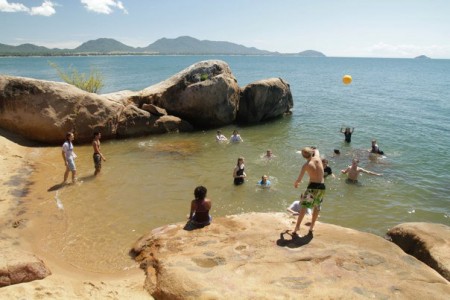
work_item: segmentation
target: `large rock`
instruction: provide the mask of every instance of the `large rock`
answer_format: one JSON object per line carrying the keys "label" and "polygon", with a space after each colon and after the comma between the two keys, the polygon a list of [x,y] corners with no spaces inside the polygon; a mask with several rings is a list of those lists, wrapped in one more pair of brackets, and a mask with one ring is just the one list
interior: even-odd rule
{"label": "large rock", "polygon": [[162,82],[137,92],[123,91],[101,95],[86,92],[66,83],[39,80],[28,78],[0,75],[0,127],[29,139],[50,144],[60,144],[69,130],[75,132],[75,138],[78,143],[90,142],[94,131],[101,131],[103,140],[177,131],[190,131],[195,128],[204,129],[228,125],[236,121],[239,107],[238,121],[248,123],[264,121],[280,116],[290,111],[294,107],[289,85],[281,79],[267,79],[248,85],[243,91],[243,96],[239,105],[241,90],[229,67],[224,61],[210,60],[197,63]]}
{"label": "large rock", "polygon": [[0,287],[37,280],[42,279],[51,274],[51,272],[46,266],[42,260],[31,254],[18,249],[9,245],[6,246],[4,242],[0,242]]}
{"label": "large rock", "polygon": [[152,104],[165,109],[167,113],[178,117],[188,122],[198,128],[206,128],[227,125],[235,121],[240,89],[229,67],[225,62],[216,60],[198,62],[166,80],[160,83],[147,88],[142,91],[139,97],[134,97],[134,100],[140,108],[143,104]]}
{"label": "large rock", "polygon": [[237,116],[237,121],[241,123],[255,123],[272,119],[283,115],[290,112],[293,107],[293,99],[289,84],[284,81],[280,78],[272,78],[259,81],[249,84],[243,89],[240,100]]}
{"label": "large rock", "polygon": [[406,223],[398,225],[389,230],[387,234],[392,240],[396,244],[407,253],[415,257],[425,263],[438,272],[450,282],[450,227],[442,224],[425,223],[417,222],[415,223]]}
{"label": "large rock", "polygon": [[[302,237],[289,235],[285,230],[294,228],[294,220],[281,213],[252,213],[214,219],[211,225],[201,229],[191,231],[183,230],[183,224],[176,224],[159,228],[138,240],[132,250],[147,275],[144,287],[157,299],[298,299],[346,299],[365,298],[386,299],[390,298],[403,299],[447,299],[450,292],[450,285],[442,276],[415,258],[403,252],[398,246],[375,235],[328,224],[318,223],[314,234]],[[302,226],[302,232],[308,229]]]}
{"label": "large rock", "polygon": [[29,139],[45,143],[54,144],[62,143],[68,130],[75,132],[76,141],[82,143],[92,141],[93,131],[101,131],[103,139],[139,136],[155,133],[164,133],[165,128],[156,124],[158,117],[138,108],[131,100],[136,93],[125,91],[112,94],[100,95],[86,92],[66,83],[55,82],[18,77],[0,76],[0,127],[21,135]]}

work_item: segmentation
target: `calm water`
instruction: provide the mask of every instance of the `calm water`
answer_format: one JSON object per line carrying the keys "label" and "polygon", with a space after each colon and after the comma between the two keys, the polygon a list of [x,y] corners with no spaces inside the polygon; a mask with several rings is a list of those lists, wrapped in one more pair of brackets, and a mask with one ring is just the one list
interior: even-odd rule
{"label": "calm water", "polygon": [[[256,126],[237,127],[245,142],[240,144],[218,144],[214,141],[215,131],[165,135],[118,141],[103,141],[102,148],[107,159],[100,177],[93,180],[92,146],[75,145],[80,184],[47,192],[50,187],[60,182],[64,169],[59,148],[39,148],[35,154],[41,156],[39,165],[43,171],[35,176],[36,181],[29,203],[35,224],[41,229],[35,236],[40,239],[42,250],[57,252],[60,257],[76,267],[101,272],[125,269],[133,265],[127,255],[130,246],[138,237],[156,227],[185,220],[195,185],[205,185],[213,202],[212,217],[245,212],[284,211],[306,186],[304,182],[298,190],[292,186],[304,161],[296,151],[305,146],[317,145],[322,154],[330,160],[330,165],[337,177],[326,179],[327,193],[319,220],[381,235],[389,228],[403,222],[434,222],[450,225],[450,160],[447,155],[450,144],[450,60],[376,59],[217,56],[75,57],[49,58],[63,68],[72,65],[82,72],[87,72],[93,65],[105,75],[104,93],[128,89],[139,90],[163,80],[196,62],[208,59],[221,59],[228,63],[241,86],[265,78],[280,77],[289,82],[294,98],[294,110],[291,116]],[[0,73],[59,81],[55,71],[48,64],[48,58],[0,58]],[[361,175],[362,186],[347,185],[339,171],[348,165],[353,157],[361,158],[360,167],[384,174],[380,177]],[[239,155],[245,157],[248,180],[243,186],[235,187],[232,183],[232,171]],[[373,137],[387,156],[382,159],[369,159],[367,150]],[[355,127],[351,145],[344,144],[339,129],[343,126]],[[274,186],[269,190],[261,190],[255,184],[263,174],[268,174]],[[270,161],[260,158],[269,147],[277,157]],[[344,74],[352,74],[353,84],[343,86],[341,79]],[[235,126],[220,128],[229,137]],[[334,148],[341,149],[341,157],[333,157]]]}

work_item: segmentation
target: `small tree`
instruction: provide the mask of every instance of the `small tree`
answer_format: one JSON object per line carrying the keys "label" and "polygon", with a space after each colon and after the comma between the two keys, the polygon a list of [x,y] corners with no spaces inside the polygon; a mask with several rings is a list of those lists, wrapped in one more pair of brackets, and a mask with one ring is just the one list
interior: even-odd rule
{"label": "small tree", "polygon": [[99,71],[94,68],[91,69],[89,76],[84,73],[79,73],[75,67],[70,66],[67,72],[63,71],[56,63],[50,62],[49,61],[49,65],[57,71],[60,78],[65,82],[73,85],[81,89],[92,93],[96,93],[104,86],[103,79],[103,75]]}

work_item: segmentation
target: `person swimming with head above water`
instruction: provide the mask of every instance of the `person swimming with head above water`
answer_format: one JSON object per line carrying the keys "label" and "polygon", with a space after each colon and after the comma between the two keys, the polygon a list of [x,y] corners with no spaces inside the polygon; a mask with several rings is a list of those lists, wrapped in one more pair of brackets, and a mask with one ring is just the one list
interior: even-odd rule
{"label": "person swimming with head above water", "polygon": [[360,173],[365,173],[370,175],[381,176],[383,175],[381,174],[366,170],[358,166],[359,160],[355,158],[352,160],[352,164],[345,169],[341,170],[342,175],[343,174],[347,174],[347,178],[346,182],[349,183],[354,184],[358,183],[358,178]]}
{"label": "person swimming with head above water", "polygon": [[271,181],[269,180],[267,175],[263,175],[260,181],[259,180],[257,184],[260,185],[258,186],[269,188],[271,185]]}
{"label": "person swimming with head above water", "polygon": [[384,153],[379,147],[376,140],[374,138],[371,143],[371,149],[369,150],[371,154],[372,153],[382,155],[384,155]]}

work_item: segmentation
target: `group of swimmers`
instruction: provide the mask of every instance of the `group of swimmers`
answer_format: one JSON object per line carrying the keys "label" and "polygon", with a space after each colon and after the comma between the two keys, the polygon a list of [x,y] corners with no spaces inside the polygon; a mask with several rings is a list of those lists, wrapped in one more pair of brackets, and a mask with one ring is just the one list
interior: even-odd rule
{"label": "group of swimmers", "polygon": [[[306,147],[301,150],[302,156],[306,161],[300,170],[299,175],[293,186],[297,189],[305,174],[309,175],[309,182],[307,188],[300,196],[300,200],[295,201],[286,209],[291,213],[298,216],[296,224],[292,234],[296,236],[305,215],[305,214],[312,215],[312,218],[308,234],[312,235],[316,221],[318,217],[326,190],[324,179],[328,176],[335,178],[331,168],[328,164],[328,160],[320,157],[319,150],[315,147]],[[195,198],[191,203],[191,210],[189,216],[189,221],[198,226],[202,227],[207,225],[212,221],[208,211],[211,207],[211,201],[206,198],[206,188],[198,186],[194,192]],[[358,183],[358,174],[363,173],[372,175],[381,176],[381,174],[366,170],[358,166],[359,160],[354,158],[351,165],[341,171],[342,174],[347,174],[347,183]],[[247,176],[245,172],[244,157],[239,157],[233,172],[234,185],[238,185],[244,183]],[[352,134],[355,128],[340,128],[345,137],[345,142],[350,143]],[[384,154],[377,145],[376,140],[372,140],[372,144],[371,153],[380,154]],[[264,174],[258,184],[262,186],[270,186],[270,180]],[[227,141],[226,137],[222,135],[220,131],[217,131],[216,141]],[[197,189],[204,188],[205,194],[201,197],[197,197]],[[271,150],[267,150],[266,157],[271,158],[273,154]],[[234,135],[239,133],[234,130],[231,141]],[[335,154],[340,154],[340,151],[335,149]],[[240,142],[242,140],[239,135]],[[199,217],[195,217],[198,213]]]}

